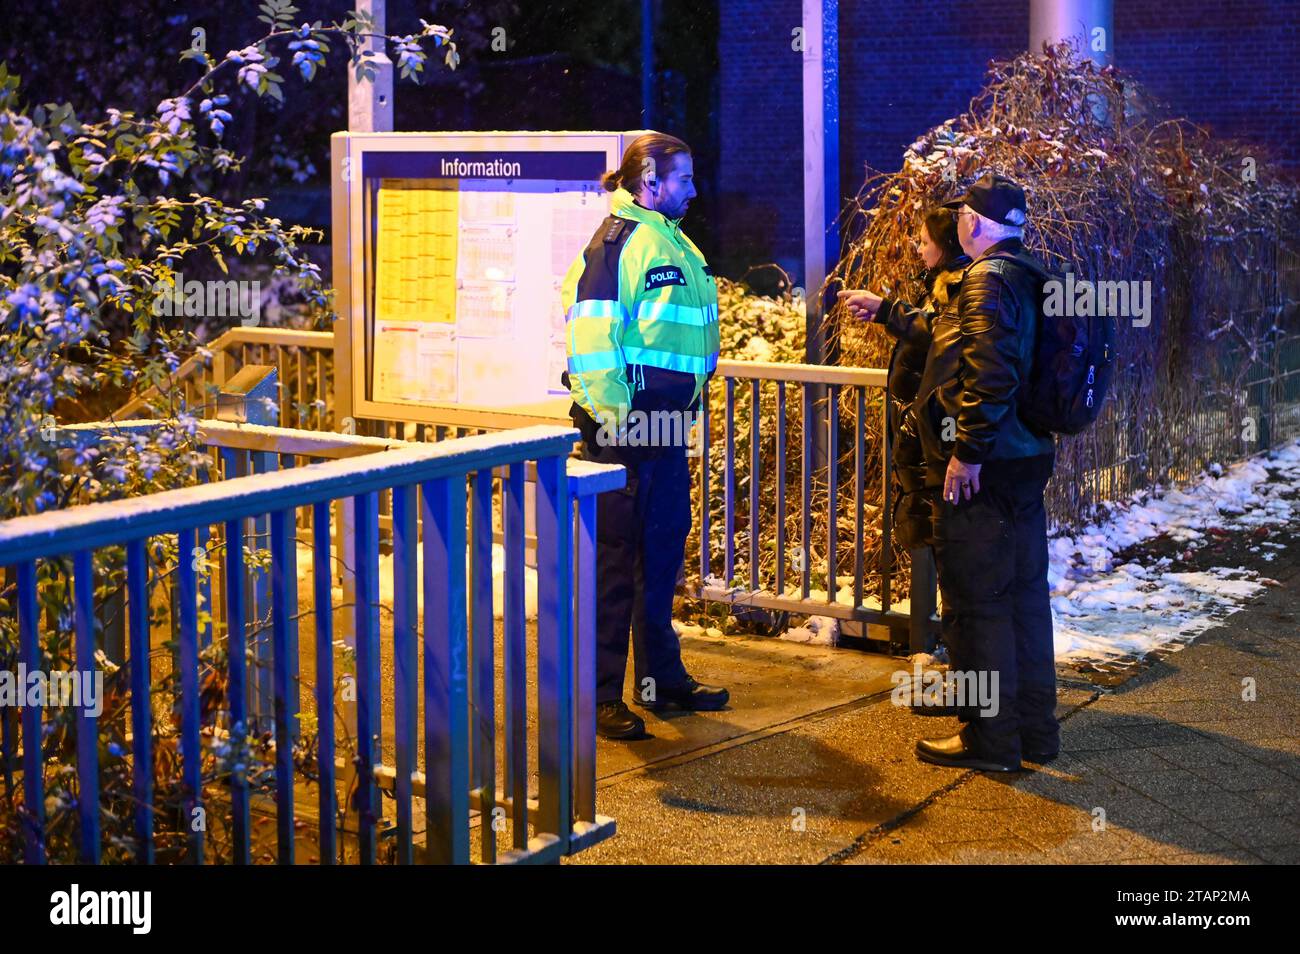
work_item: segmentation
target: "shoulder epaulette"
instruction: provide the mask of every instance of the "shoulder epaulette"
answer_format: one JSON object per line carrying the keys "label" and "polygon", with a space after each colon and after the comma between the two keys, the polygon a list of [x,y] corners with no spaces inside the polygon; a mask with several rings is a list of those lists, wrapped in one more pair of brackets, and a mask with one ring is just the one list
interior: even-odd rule
{"label": "shoulder epaulette", "polygon": [[612,244],[617,243],[626,229],[635,224],[627,220],[614,216],[610,216],[613,220],[604,231],[603,241],[607,244]]}

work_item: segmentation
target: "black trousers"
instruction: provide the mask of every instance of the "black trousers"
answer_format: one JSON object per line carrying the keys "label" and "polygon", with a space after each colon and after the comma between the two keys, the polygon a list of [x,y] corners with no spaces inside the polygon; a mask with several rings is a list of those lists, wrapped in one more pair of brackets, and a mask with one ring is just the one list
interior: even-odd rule
{"label": "black trousers", "polygon": [[583,440],[582,451],[585,459],[624,464],[629,474],[625,489],[603,493],[597,497],[597,607],[596,611],[597,671],[596,702],[619,701],[623,695],[630,628],[634,660],[634,695],[644,702],[654,698],[647,689],[678,688],[689,678],[681,661],[679,640],[672,626],[672,606],[691,523],[689,463],[683,446],[630,451]]}
{"label": "black trousers", "polygon": [[985,463],[980,475],[981,490],[969,501],[935,503],[935,549],[944,601],[945,638],[949,639],[950,667],[960,686],[982,690],[958,696],[958,711],[965,742],[986,758],[1018,764],[1023,750],[1054,752],[1059,748],[1053,634],[1047,577],[1048,555],[1043,493],[1051,474],[1052,456]]}

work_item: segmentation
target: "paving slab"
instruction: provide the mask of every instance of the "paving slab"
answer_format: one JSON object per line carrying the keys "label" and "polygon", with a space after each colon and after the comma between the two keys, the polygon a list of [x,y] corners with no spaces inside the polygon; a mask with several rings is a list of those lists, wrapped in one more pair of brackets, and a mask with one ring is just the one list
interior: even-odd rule
{"label": "paving slab", "polygon": [[[1300,857],[1300,718],[1300,698],[1294,677],[1300,666],[1300,629],[1294,625],[1300,558],[1269,567],[1279,584],[1183,648],[1096,687],[1064,681],[1059,695],[1063,753],[1054,763],[1009,776],[992,776],[922,764],[913,755],[914,740],[954,732],[955,719],[916,717],[878,692],[826,711],[792,699],[774,707],[810,713],[710,748],[690,750],[606,777],[598,794],[600,810],[618,819],[618,836],[569,861],[579,863],[1113,864],[1234,864],[1295,863]],[[699,656],[701,667],[723,656]],[[1255,696],[1242,693],[1251,679]]]}
{"label": "paving slab", "polygon": [[[1300,556],[1281,556],[1268,570],[1277,582],[1240,611],[1177,651],[1089,684],[1067,669],[1059,694],[1063,752],[1055,762],[1011,776],[993,777],[920,763],[913,754],[915,739],[948,735],[958,728],[953,718],[922,718],[890,703],[891,675],[907,666],[902,659],[756,637],[683,637],[683,659],[696,679],[729,687],[733,702],[720,713],[645,713],[651,738],[635,743],[599,742],[597,810],[617,820],[616,836],[568,860],[576,864],[621,863],[1296,863],[1300,856],[1300,691],[1300,613],[1296,612]],[[380,613],[382,684],[392,686],[392,617]],[[391,692],[384,692],[384,760],[393,761]],[[312,680],[311,617],[303,617],[303,679]],[[501,631],[498,625],[494,655],[500,685]],[[530,704],[535,697],[535,660],[528,667]],[[303,688],[304,710],[312,712],[310,693]]]}
{"label": "paving slab", "polygon": [[[645,719],[649,738],[632,742],[598,742],[598,773],[604,778],[758,732],[767,731],[806,716],[887,692],[894,686],[890,676],[906,664],[895,658],[769,638],[684,636],[681,640],[684,666],[700,682],[726,686],[732,698],[728,707],[720,712],[698,713],[675,711],[656,713],[634,706],[634,711]],[[632,680],[629,667],[624,699],[632,701]]]}

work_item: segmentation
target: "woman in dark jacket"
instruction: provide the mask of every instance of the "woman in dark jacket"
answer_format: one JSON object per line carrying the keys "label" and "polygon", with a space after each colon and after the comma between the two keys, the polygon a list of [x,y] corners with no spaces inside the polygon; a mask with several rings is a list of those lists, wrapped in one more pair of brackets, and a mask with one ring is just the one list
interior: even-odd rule
{"label": "woman in dark jacket", "polygon": [[[897,299],[880,297],[864,291],[841,291],[851,313],[882,325],[896,340],[890,358],[887,382],[888,439],[891,443],[895,539],[913,554],[913,567],[933,566],[929,549],[932,543],[931,502],[934,491],[925,488],[925,463],[912,409],[931,342],[931,331],[934,318],[955,307],[964,269],[971,263],[958,242],[955,214],[941,207],[928,211],[923,220],[918,247],[925,268],[919,276],[927,291],[915,305]],[[925,652],[934,648],[928,645],[912,645],[913,653]]]}
{"label": "woman in dark jacket", "polygon": [[887,387],[889,398],[888,418],[896,493],[895,534],[901,545],[910,550],[932,543],[930,495],[925,490],[925,464],[912,410],[930,346],[933,318],[955,307],[964,269],[971,263],[958,243],[955,217],[951,210],[936,207],[924,216],[918,248],[925,267],[919,277],[927,290],[916,305],[885,297],[872,320],[882,325],[896,340],[890,359]]}

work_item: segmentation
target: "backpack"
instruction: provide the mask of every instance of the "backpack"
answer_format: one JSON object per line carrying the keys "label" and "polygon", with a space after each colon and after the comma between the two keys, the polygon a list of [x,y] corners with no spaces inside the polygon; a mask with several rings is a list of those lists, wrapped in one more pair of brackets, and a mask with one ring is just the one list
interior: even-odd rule
{"label": "backpack", "polygon": [[1107,394],[1114,369],[1116,324],[1113,316],[1046,315],[1047,283],[1053,281],[1062,282],[1062,276],[1039,271],[1038,300],[1038,318],[1035,347],[1029,379],[1021,393],[1018,408],[1020,419],[1034,430],[1045,434],[1076,435],[1096,421]]}

